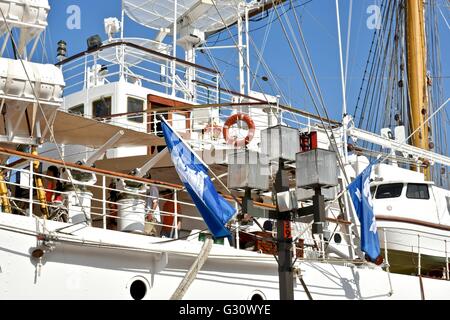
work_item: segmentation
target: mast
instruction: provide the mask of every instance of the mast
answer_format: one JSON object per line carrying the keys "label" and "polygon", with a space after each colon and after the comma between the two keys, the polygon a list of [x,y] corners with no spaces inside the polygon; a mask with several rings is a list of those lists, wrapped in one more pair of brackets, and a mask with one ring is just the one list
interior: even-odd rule
{"label": "mast", "polygon": [[[419,128],[421,129],[412,137],[412,144],[417,147],[427,150],[429,150],[429,133],[430,129],[428,124],[423,125],[429,115],[426,72],[427,72],[426,51],[425,21],[424,6],[423,0],[406,0],[406,24],[407,38],[406,40],[407,52],[408,81],[410,100],[410,112],[412,131],[413,132]],[[430,180],[430,169],[426,167],[423,171],[427,180]]]}

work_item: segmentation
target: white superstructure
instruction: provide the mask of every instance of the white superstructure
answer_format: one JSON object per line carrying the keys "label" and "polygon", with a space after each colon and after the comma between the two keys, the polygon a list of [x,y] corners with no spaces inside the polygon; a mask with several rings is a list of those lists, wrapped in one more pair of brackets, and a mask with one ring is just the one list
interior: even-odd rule
{"label": "white superstructure", "polygon": [[[450,192],[425,181],[423,174],[402,167],[402,162],[420,165],[424,159],[444,165],[450,164],[449,157],[411,147],[404,143],[333,121],[324,122],[319,117],[280,104],[279,98],[251,90],[244,72],[250,66],[240,57],[240,92],[222,88],[220,71],[195,64],[195,51],[209,35],[234,23],[238,24],[241,45],[248,27],[242,20],[267,5],[258,1],[159,1],[123,0],[123,12],[135,21],[158,31],[157,39],[113,38],[114,33],[123,32],[122,25],[114,17],[105,21],[108,40],[99,47],[60,61],[57,66],[0,58],[0,102],[7,107],[6,135],[0,138],[9,144],[0,149],[1,158],[11,160],[0,164],[0,299],[171,299],[193,264],[206,255],[204,263],[183,298],[188,299],[279,299],[278,266],[273,254],[277,228],[261,229],[254,223],[234,217],[227,225],[234,237],[232,244],[226,239],[212,244],[204,222],[177,175],[162,138],[159,116],[163,116],[217,174],[215,186],[224,194],[229,193],[217,180],[226,177],[230,152],[236,149],[223,135],[223,127],[230,116],[238,113],[253,119],[255,134],[246,149],[261,152],[261,131],[279,124],[295,128],[300,137],[315,136],[316,147],[345,154],[346,136],[381,145],[391,156],[373,170],[371,188],[384,264],[378,266],[365,260],[360,248],[359,224],[349,199],[342,190],[370,164],[369,159],[354,152],[339,167],[339,185],[324,192],[327,202],[324,234],[313,234],[311,216],[292,222],[295,262],[293,279],[296,299],[308,299],[307,291],[316,299],[448,299],[450,290],[449,260],[450,250]],[[0,7],[8,13],[5,25],[0,21],[0,30],[6,39],[5,26],[23,27],[22,1],[0,1]],[[255,207],[261,210],[260,222],[272,221],[266,211],[274,210],[272,192],[267,189],[259,192]],[[39,15],[31,22],[37,30],[45,29],[49,3],[36,1]],[[294,201],[298,207],[309,206],[312,192],[290,188],[297,193]],[[39,146],[39,155],[18,151],[13,146],[19,144]],[[240,139],[251,129],[239,123],[230,133]],[[27,109],[35,115],[31,135],[22,114]],[[55,166],[63,172],[60,177],[49,177],[45,170],[39,172],[39,163],[44,169]],[[46,128],[44,116],[36,116],[38,107],[48,111],[52,126]],[[168,229],[174,239],[158,237],[162,228]],[[177,58],[176,45],[183,47],[186,59]],[[172,198],[153,194],[154,190],[173,194]],[[174,35],[172,45],[163,41],[169,33]],[[161,215],[161,221],[148,218],[149,213]],[[278,163],[272,162],[269,167],[273,176]],[[234,198],[226,197],[231,205],[240,207]],[[63,188],[50,190],[52,180]],[[290,162],[289,170],[302,170]],[[139,170],[152,172],[149,177]]]}

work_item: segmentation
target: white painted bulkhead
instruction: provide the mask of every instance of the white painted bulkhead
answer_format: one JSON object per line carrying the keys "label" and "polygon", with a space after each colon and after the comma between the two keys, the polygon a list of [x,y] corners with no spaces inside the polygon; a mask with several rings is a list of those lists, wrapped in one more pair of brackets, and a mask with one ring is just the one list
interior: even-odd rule
{"label": "white painted bulkhead", "polygon": [[[2,241],[0,252],[0,299],[33,299],[38,296],[42,299],[131,299],[130,286],[133,281],[139,280],[146,284],[148,291],[143,299],[169,299],[200,251],[203,242],[183,240],[167,242],[163,239],[87,227],[80,225],[56,232],[49,232],[58,239],[51,242],[52,250],[45,253],[39,267],[39,261],[30,255],[39,244],[35,232],[43,233],[44,221],[28,217],[0,214],[0,233]],[[214,245],[208,260],[187,292],[185,299],[250,299],[256,291],[267,299],[278,299],[278,276],[276,262],[272,256]],[[298,262],[298,266],[313,299],[421,299],[420,281],[418,277],[387,273],[379,268],[368,266],[361,267],[321,262]],[[450,281],[423,278],[425,299],[446,299],[450,290]],[[295,298],[301,300],[308,299],[300,283],[296,279]],[[55,222],[45,221],[45,230],[55,230],[68,225]],[[392,291],[389,283],[389,275],[392,283]]]}

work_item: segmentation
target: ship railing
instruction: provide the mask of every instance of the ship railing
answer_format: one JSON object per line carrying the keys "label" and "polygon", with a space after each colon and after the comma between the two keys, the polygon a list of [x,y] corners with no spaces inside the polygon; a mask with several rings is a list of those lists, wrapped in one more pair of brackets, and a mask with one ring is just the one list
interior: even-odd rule
{"label": "ship railing", "polygon": [[[261,132],[269,127],[281,124],[307,132],[318,130],[323,128],[323,124],[321,120],[313,115],[305,112],[280,106],[275,103],[259,102],[251,102],[247,105],[243,104],[230,104],[224,103],[217,105],[184,106],[177,110],[166,108],[154,109],[151,113],[150,122],[146,124],[150,128],[150,133],[160,136],[162,136],[162,130],[159,124],[158,116],[163,116],[183,137],[194,145],[199,145],[199,147],[206,145],[220,146],[226,148],[230,147],[227,143],[223,134],[223,126],[227,119],[233,114],[238,113],[249,116],[254,122],[255,126],[255,146],[260,142]],[[235,128],[231,129],[231,133],[241,139],[247,135],[248,128],[246,124],[238,122]],[[330,122],[326,121],[325,126],[333,131],[338,136],[339,123],[335,122]]]}
{"label": "ship railing", "polygon": [[[433,235],[427,235],[420,232],[408,231],[399,231],[398,229],[392,230],[388,228],[381,228],[381,233],[384,238],[379,240],[383,242],[384,250],[384,255],[387,267],[390,268],[389,257],[389,247],[396,246],[395,255],[406,258],[411,257],[411,254],[417,255],[417,258],[412,258],[412,262],[416,262],[417,274],[418,276],[422,275],[423,265],[422,259],[423,255],[436,257],[434,263],[436,268],[442,268],[442,279],[450,280],[449,250],[448,243],[448,239],[445,239],[445,236]],[[401,241],[387,240],[390,232],[397,237],[400,235],[404,237],[405,241],[399,242]],[[392,248],[391,250],[391,255],[394,254]]]}
{"label": "ship railing", "polygon": [[[21,158],[8,165],[1,165],[0,169],[7,178],[5,182],[6,187],[10,191],[10,195],[0,195],[0,199],[5,210],[4,196],[8,198],[13,209],[13,213],[34,217],[42,217],[40,210],[41,203],[36,194],[42,191],[52,192],[56,195],[62,195],[63,201],[59,203],[51,202],[47,204],[49,209],[54,209],[73,217],[73,214],[90,217],[91,225],[102,229],[116,229],[111,226],[111,221],[126,223],[130,221],[126,214],[119,214],[119,210],[126,212],[133,209],[124,207],[124,203],[119,200],[110,197],[112,193],[121,193],[124,197],[128,196],[135,197],[146,203],[154,199],[147,193],[140,193],[136,191],[121,190],[111,182],[115,179],[122,179],[127,183],[141,184],[150,187],[156,187],[161,195],[157,197],[161,217],[174,216],[172,225],[162,222],[148,221],[145,226],[151,226],[166,227],[173,230],[174,239],[188,238],[192,230],[207,230],[206,226],[192,201],[183,199],[190,199],[182,186],[151,180],[144,179],[94,168],[81,167],[67,162],[64,164],[60,161],[22,153],[12,150],[0,149],[0,153]],[[331,257],[328,252],[330,245],[341,249],[338,251],[347,251],[352,248],[345,241],[340,244],[333,243],[329,240],[312,236],[309,231],[302,236],[303,242],[304,257],[298,259],[327,261],[333,259],[345,261],[337,256]],[[64,168],[97,175],[97,184],[88,186],[84,189],[75,181],[60,177],[51,177],[47,175],[33,170],[33,161],[40,161],[44,169],[53,164],[60,169]],[[37,188],[33,182],[38,178],[56,181],[71,186],[70,190],[66,189],[57,191],[48,189],[44,182],[44,189]],[[143,204],[142,209],[139,213],[141,222],[145,220],[145,216],[153,212]],[[173,199],[165,199],[161,192],[166,189],[171,191],[174,195]],[[164,203],[173,202],[174,213],[164,209]],[[180,234],[176,226],[180,217],[182,220],[183,230],[186,234]],[[241,224],[232,222],[229,226],[232,230],[241,230]],[[83,202],[86,198],[86,190],[90,193],[89,202]],[[237,204],[232,199],[225,196],[233,206]],[[78,200],[70,202],[69,196],[75,196]],[[345,239],[351,236],[340,233]],[[181,206],[181,212],[177,211],[178,206]],[[81,206],[77,201],[85,204]],[[19,165],[19,160],[24,161]],[[276,239],[276,234],[271,235]],[[16,179],[20,175],[20,180]],[[302,228],[300,232],[305,232]]]}
{"label": "ship railing", "polygon": [[[116,221],[127,220],[126,216],[117,215],[119,208],[121,204],[119,200],[112,200],[109,196],[113,193],[120,193],[124,196],[135,196],[145,202],[149,202],[154,199],[147,193],[142,194],[134,191],[120,190],[111,183],[112,179],[123,179],[127,182],[144,184],[149,187],[154,186],[160,191],[167,189],[174,193],[173,201],[160,195],[157,199],[159,206],[159,216],[164,217],[173,215],[174,219],[173,226],[153,221],[145,224],[161,227],[166,227],[174,230],[173,238],[181,238],[177,227],[180,217],[183,221],[182,225],[189,225],[188,232],[195,230],[206,230],[206,226],[192,202],[183,200],[187,194],[182,186],[168,184],[152,180],[141,179],[93,168],[85,168],[67,162],[65,167],[61,161],[24,154],[19,159],[15,158],[13,164],[0,166],[0,169],[7,178],[4,184],[9,191],[8,195],[0,195],[0,200],[6,196],[12,208],[14,213],[31,217],[42,217],[40,210],[42,203],[36,195],[40,192],[51,192],[56,196],[61,195],[63,201],[58,203],[52,202],[46,203],[47,208],[56,210],[60,213],[64,213],[71,217],[74,209],[76,214],[81,214],[91,218],[92,226],[104,229],[110,228],[110,221]],[[86,173],[96,174],[98,183],[86,187],[84,190],[74,181],[59,177],[52,177],[39,172],[34,172],[33,165],[38,159],[44,168],[54,164],[61,170],[62,168],[75,170]],[[48,189],[45,181],[49,179],[73,187],[69,190],[65,189],[61,190]],[[313,258],[314,244],[314,239],[306,237],[305,243],[312,246],[304,250],[312,252],[308,257]],[[181,212],[177,212],[177,208],[173,213],[164,210],[165,202],[173,202],[173,208],[181,207]],[[69,195],[75,195],[84,206],[73,202],[69,205]],[[35,187],[34,181],[39,178],[44,180],[44,188]],[[9,153],[3,148],[0,153],[16,157],[21,153],[13,151]],[[86,196],[86,190],[92,194],[87,204],[83,201]],[[240,229],[239,223],[231,224],[230,228],[236,230]],[[142,213],[143,217],[153,212],[147,208]],[[237,204],[232,200],[227,198],[233,206]],[[122,208],[125,212],[128,208]]]}
{"label": "ship railing", "polygon": [[[197,96],[202,96],[204,88],[197,85],[197,81],[209,85],[210,96],[216,104],[220,100],[219,93],[219,84],[222,78],[218,71],[170,56],[164,49],[160,52],[127,41],[116,41],[102,46],[98,48],[82,52],[57,63],[62,69],[66,83],[65,96],[78,92],[120,81],[124,81],[130,84],[134,84],[197,104]],[[204,101],[203,97],[200,101]]]}
{"label": "ship railing", "polygon": [[[96,173],[98,179],[97,184],[91,185],[84,189],[78,184],[68,179],[50,176],[42,173],[34,172],[32,160],[21,168],[13,168],[2,165],[0,169],[8,179],[4,182],[9,192],[6,196],[10,204],[13,213],[31,217],[43,217],[43,212],[39,210],[43,203],[36,197],[38,192],[52,193],[56,197],[61,195],[62,201],[45,202],[45,206],[53,216],[52,210],[56,210],[60,213],[66,213],[67,217],[71,217],[71,213],[80,214],[85,214],[92,226],[104,229],[108,228],[108,220],[115,221],[131,221],[127,218],[116,215],[119,209],[126,213],[132,211],[132,206],[126,207],[118,201],[112,201],[109,196],[112,193],[119,193],[123,196],[131,196],[146,202],[154,199],[149,194],[122,190],[107,185],[108,180],[121,178],[112,173],[108,175],[100,175]],[[206,229],[203,220],[200,216],[183,214],[184,210],[195,213],[195,206],[192,202],[180,200],[181,189],[177,186],[149,181],[143,183],[144,179],[137,180],[125,178],[125,182],[142,183],[149,187],[155,186],[160,190],[170,190],[174,195],[174,200],[157,197],[160,209],[158,213],[162,219],[168,216],[174,216],[173,226],[157,222],[151,222],[145,223],[174,230],[173,237],[179,239],[179,232],[177,228],[178,220],[182,219],[184,224],[198,225],[198,229]],[[37,178],[49,180],[76,188],[74,190],[68,191],[36,187],[34,182]],[[177,212],[177,208],[173,212],[163,211],[163,204],[167,202],[173,202],[174,209],[181,205],[182,212]],[[73,203],[71,209],[68,198],[71,194],[76,196],[79,200],[78,205]],[[84,206],[86,191],[92,194],[89,205]],[[142,213],[142,222],[149,213],[155,213],[146,207]],[[93,173],[89,170],[77,169],[79,171],[87,173]],[[15,195],[18,193],[29,193],[25,196]],[[62,217],[59,215],[55,215],[55,220]],[[20,181],[16,180],[20,175]]]}

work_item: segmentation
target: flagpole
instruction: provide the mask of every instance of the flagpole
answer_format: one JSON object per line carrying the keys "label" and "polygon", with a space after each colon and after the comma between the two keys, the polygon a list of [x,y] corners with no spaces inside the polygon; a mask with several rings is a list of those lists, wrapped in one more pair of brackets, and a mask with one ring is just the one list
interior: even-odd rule
{"label": "flagpole", "polygon": [[[226,190],[237,204],[238,204],[242,211],[243,207],[242,203],[231,191],[212,170],[195,152],[184,140],[171,126],[164,117],[160,115],[156,115],[156,118],[162,122],[164,122],[172,131],[175,135],[188,149],[198,160],[200,163],[204,165],[207,169],[214,177]],[[258,219],[253,219],[253,221],[262,231],[266,231],[265,230],[261,224],[256,220]],[[277,258],[274,254],[274,256],[278,263],[278,260]]]}

